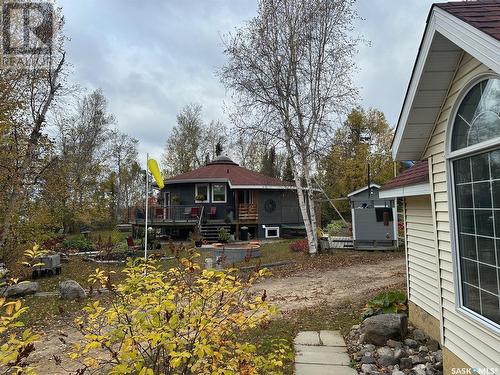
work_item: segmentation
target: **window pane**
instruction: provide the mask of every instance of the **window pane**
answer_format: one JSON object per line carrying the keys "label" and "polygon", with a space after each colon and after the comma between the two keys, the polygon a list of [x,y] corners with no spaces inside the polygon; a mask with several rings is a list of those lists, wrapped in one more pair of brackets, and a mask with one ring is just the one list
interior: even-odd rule
{"label": "window pane", "polygon": [[482,181],[490,179],[489,170],[489,157],[487,152],[483,154],[477,155],[471,158],[472,173],[474,181]]}
{"label": "window pane", "polygon": [[481,302],[483,315],[494,322],[500,324],[500,317],[499,300],[498,296],[493,295],[489,293],[482,291],[481,294]]}
{"label": "window pane", "polygon": [[491,173],[491,178],[494,179],[499,179],[500,177],[500,150],[497,150],[490,153]]}
{"label": "window pane", "polygon": [[468,285],[464,283],[463,286],[463,305],[474,311],[480,313],[480,308],[479,289],[476,288]]}
{"label": "window pane", "polygon": [[470,158],[466,158],[464,159],[456,160],[454,164],[455,174],[454,172],[455,183],[459,183],[470,182],[471,180]]}
{"label": "window pane", "polygon": [[460,234],[460,252],[463,257],[466,257],[472,259],[477,259],[476,248],[476,243],[475,236]]}
{"label": "window pane", "polygon": [[482,237],[478,237],[477,241],[478,259],[479,261],[494,265],[495,265],[495,255],[494,240],[492,239]]}
{"label": "window pane", "polygon": [[225,185],[221,184],[214,184],[212,185],[213,193],[213,201],[216,202],[225,202],[226,200],[226,189]]}
{"label": "window pane", "polygon": [[483,289],[498,295],[497,271],[495,267],[490,266],[481,264],[479,264],[480,285],[481,289]]}
{"label": "window pane", "polygon": [[467,283],[470,284],[477,286],[479,285],[478,273],[478,269],[477,262],[464,259],[462,261],[462,280]]}
{"label": "window pane", "polygon": [[473,234],[475,233],[474,226],[474,217],[473,212],[475,211],[471,210],[461,209],[458,213],[458,222],[459,232],[462,233],[468,233]]}
{"label": "window pane", "polygon": [[490,182],[483,182],[479,183],[473,183],[474,197],[474,207],[479,208],[490,208],[492,207],[490,187]]}
{"label": "window pane", "polygon": [[480,82],[473,87],[467,94],[462,101],[458,109],[454,124],[452,139],[452,149],[456,150],[500,136],[500,80],[496,79],[488,79]]}
{"label": "window pane", "polygon": [[476,232],[477,234],[486,236],[493,237],[493,211],[489,210],[475,210],[476,226]]}
{"label": "window pane", "polygon": [[500,208],[500,181],[492,181],[492,188],[493,202],[493,206],[496,208]]}
{"label": "window pane", "polygon": [[[457,207],[462,208],[471,208],[473,207],[472,196],[472,184],[463,184],[465,185],[460,185],[456,187],[457,195]],[[500,200],[500,195],[499,198]]]}

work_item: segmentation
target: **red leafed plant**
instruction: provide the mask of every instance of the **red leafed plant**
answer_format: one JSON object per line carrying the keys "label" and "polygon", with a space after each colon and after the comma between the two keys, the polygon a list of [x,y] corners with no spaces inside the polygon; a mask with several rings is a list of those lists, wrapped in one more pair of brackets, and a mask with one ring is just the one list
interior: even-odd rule
{"label": "red leafed plant", "polygon": [[301,240],[297,240],[292,243],[291,243],[289,247],[291,251],[298,252],[303,252],[305,253],[309,251],[309,247],[308,240],[306,239],[299,239]]}

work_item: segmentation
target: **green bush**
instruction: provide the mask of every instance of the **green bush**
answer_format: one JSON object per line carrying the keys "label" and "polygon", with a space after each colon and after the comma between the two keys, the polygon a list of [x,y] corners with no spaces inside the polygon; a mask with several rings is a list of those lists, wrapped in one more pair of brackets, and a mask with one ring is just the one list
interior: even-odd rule
{"label": "green bush", "polygon": [[349,235],[349,229],[347,225],[341,220],[332,220],[327,226],[327,231],[329,236],[345,236]]}
{"label": "green bush", "polygon": [[63,247],[66,249],[73,249],[84,252],[89,251],[93,251],[95,250],[95,246],[92,242],[88,240],[82,235],[77,235],[77,236],[70,238],[67,239],[63,241]]}
{"label": "green bush", "polygon": [[408,308],[407,305],[407,297],[405,292],[398,290],[393,290],[395,291],[383,292],[376,296],[367,303],[363,312],[363,319],[375,315],[382,314],[395,313],[399,313],[406,312]]}

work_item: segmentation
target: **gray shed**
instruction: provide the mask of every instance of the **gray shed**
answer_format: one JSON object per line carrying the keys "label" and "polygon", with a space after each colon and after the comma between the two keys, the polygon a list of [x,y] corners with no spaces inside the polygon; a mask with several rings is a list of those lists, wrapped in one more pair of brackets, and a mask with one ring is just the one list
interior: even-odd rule
{"label": "gray shed", "polygon": [[380,186],[375,184],[371,184],[348,194],[351,207],[353,243],[355,249],[365,250],[397,248],[398,244],[397,209],[397,203],[396,199],[390,198],[379,198],[379,192]]}

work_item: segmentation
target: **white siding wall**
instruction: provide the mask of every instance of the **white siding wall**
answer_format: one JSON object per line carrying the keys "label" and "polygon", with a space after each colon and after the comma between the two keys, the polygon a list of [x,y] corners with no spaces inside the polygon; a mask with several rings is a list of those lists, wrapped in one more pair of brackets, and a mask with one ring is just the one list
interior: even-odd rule
{"label": "white siding wall", "polygon": [[470,55],[464,54],[441,111],[431,138],[422,158],[430,158],[431,164],[431,188],[435,213],[439,258],[439,265],[442,302],[442,315],[444,330],[444,345],[469,365],[475,367],[500,367],[500,336],[489,330],[457,311],[455,301],[455,281],[453,269],[450,236],[450,224],[449,220],[446,165],[444,156],[446,132],[450,113],[459,94],[467,83],[476,76],[482,73],[488,72],[488,68]]}
{"label": "white siding wall", "polygon": [[437,264],[437,258],[432,210],[432,206],[430,196],[405,197],[406,244],[407,248],[408,276],[409,286],[408,284],[409,299],[430,314],[438,319],[440,318],[439,291]]}

